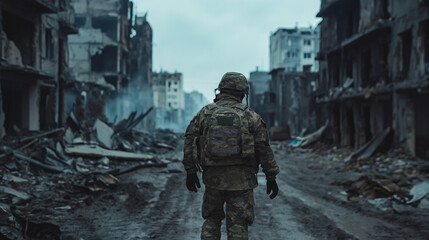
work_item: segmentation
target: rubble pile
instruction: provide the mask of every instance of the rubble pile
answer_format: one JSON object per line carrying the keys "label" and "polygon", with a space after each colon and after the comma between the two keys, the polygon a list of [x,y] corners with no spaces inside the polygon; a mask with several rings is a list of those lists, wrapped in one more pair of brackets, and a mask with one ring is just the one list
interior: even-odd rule
{"label": "rubble pile", "polygon": [[93,125],[85,124],[79,124],[71,114],[67,128],[60,128],[49,131],[25,134],[21,132],[17,135],[5,137],[0,146],[0,239],[60,239],[61,234],[58,226],[52,224],[52,219],[46,219],[42,216],[55,216],[76,208],[91,201],[93,194],[109,191],[119,184],[118,176],[141,168],[152,167],[165,167],[171,161],[179,161],[170,157],[168,153],[180,148],[179,144],[181,136],[168,130],[155,130],[151,132],[142,131],[135,128],[145,115],[143,114],[136,117],[136,113],[132,113],[129,118],[121,121],[117,124],[107,123],[97,119]]}
{"label": "rubble pile", "polygon": [[341,171],[352,171],[365,173],[360,178],[352,182],[348,182],[344,184],[347,190],[349,200],[360,195],[369,199],[384,198],[388,198],[393,199],[400,203],[408,203],[414,197],[411,193],[412,188],[429,178],[429,164],[422,160],[416,160],[404,154],[397,154],[401,150],[396,150],[386,155],[378,155],[374,157],[368,157],[358,160],[354,159],[347,162]]}
{"label": "rubble pile", "polygon": [[358,199],[362,197],[378,206],[382,205],[384,210],[389,209],[394,209],[393,203],[397,211],[402,205],[402,209],[411,206],[429,209],[429,163],[425,160],[416,158],[411,156],[402,148],[390,149],[390,138],[391,130],[387,128],[384,132],[376,136],[369,142],[356,151],[346,148],[339,148],[326,145],[321,142],[315,142],[304,147],[300,146],[296,146],[296,140],[281,143],[279,149],[286,151],[291,151],[300,154],[310,153],[319,157],[311,158],[313,162],[307,166],[311,169],[334,169],[339,172],[350,172],[361,173],[357,179],[350,181],[343,181],[339,184],[344,187],[345,191],[344,193],[350,201]]}

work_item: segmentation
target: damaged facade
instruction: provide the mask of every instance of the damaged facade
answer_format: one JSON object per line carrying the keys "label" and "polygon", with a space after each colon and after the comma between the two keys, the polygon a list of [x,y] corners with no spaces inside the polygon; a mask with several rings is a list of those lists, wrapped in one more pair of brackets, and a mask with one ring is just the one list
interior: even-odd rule
{"label": "damaged facade", "polygon": [[283,68],[278,68],[268,72],[258,70],[251,72],[249,77],[250,91],[249,103],[251,108],[260,115],[265,122],[270,134],[271,139],[276,140],[283,140],[288,139],[293,136],[301,136],[309,131],[314,131],[316,126],[316,118],[314,104],[314,87],[318,77],[318,73],[304,72],[295,72],[287,71]]}
{"label": "damaged facade", "polygon": [[184,93],[185,101],[185,117],[184,122],[186,123],[190,123],[190,122],[200,109],[206,105],[210,103],[209,102],[202,93],[201,93],[197,91],[194,91],[190,92],[186,92]]}
{"label": "damaged facade", "polygon": [[319,68],[318,63],[315,59],[315,56],[318,51],[319,45],[319,39],[320,31],[319,27],[314,29],[311,27],[309,28],[280,28],[270,36],[270,58],[269,60],[270,70],[279,68],[283,68],[287,71],[310,72],[317,72]]}
{"label": "damaged facade", "polygon": [[429,102],[429,7],[428,1],[383,0],[379,1],[365,0],[322,0],[321,9],[317,16],[322,17],[320,51],[317,56],[320,63],[319,77],[316,101],[317,105],[318,125],[323,125],[326,119],[330,121],[327,137],[328,141],[346,146],[360,147],[388,128],[393,130],[394,145],[404,147],[411,155],[429,159],[429,109],[424,104]]}
{"label": "damaged facade", "polygon": [[272,112],[271,116],[268,120],[270,126],[282,127],[290,130],[288,130],[291,136],[301,136],[307,133],[315,130],[315,120],[316,118],[314,106],[313,87],[318,77],[318,73],[302,72],[286,72],[283,67],[278,69],[275,69],[270,72],[272,79],[270,85],[270,92],[271,94],[267,100],[270,101],[269,108]]}
{"label": "damaged facade", "polygon": [[[130,65],[129,69],[131,82],[129,87],[127,90],[127,94],[130,103],[127,111],[123,111],[126,113],[133,111],[144,112],[153,106],[152,75],[152,39],[153,35],[151,26],[147,20],[147,14],[141,17],[136,16],[134,21],[133,28],[135,32],[134,36],[131,38]],[[143,123],[139,126],[144,129],[153,129],[155,126],[155,112],[151,112],[142,122]]]}
{"label": "damaged facade", "polygon": [[68,44],[67,35],[75,33],[73,9],[68,0],[18,0],[14,1],[0,1],[0,55],[1,59],[0,78],[1,89],[0,136],[17,133],[23,130],[47,130],[63,124],[65,119],[64,96],[65,85],[68,81]]}
{"label": "damaged facade", "polygon": [[271,75],[266,71],[260,71],[258,66],[254,72],[250,72],[249,81],[248,80],[250,88],[249,95],[249,105],[253,110],[259,114],[266,123],[268,129],[273,126],[274,120],[274,110],[272,107],[274,103],[273,96],[274,96],[270,89],[269,84],[270,86]]}
{"label": "damaged facade", "polygon": [[154,72],[152,76],[153,84],[152,83],[153,95],[153,101],[156,113],[156,124],[157,128],[167,128],[178,131],[184,131],[186,124],[184,120],[184,103],[183,80],[182,73],[174,72],[176,73],[170,73],[163,71],[158,73]]}
{"label": "damaged facade", "polygon": [[[131,41],[130,41],[133,13],[133,4],[128,0],[72,0],[72,4],[75,10],[75,25],[79,32],[78,34],[69,37],[69,41],[71,76],[73,80],[73,85],[69,86],[67,105],[70,111],[79,112],[80,105],[84,105],[85,111],[98,118],[106,112],[105,105],[107,95],[115,96],[127,90],[130,80],[129,65],[130,47]],[[117,101],[108,106],[116,112],[120,112],[122,108],[122,101]]]}

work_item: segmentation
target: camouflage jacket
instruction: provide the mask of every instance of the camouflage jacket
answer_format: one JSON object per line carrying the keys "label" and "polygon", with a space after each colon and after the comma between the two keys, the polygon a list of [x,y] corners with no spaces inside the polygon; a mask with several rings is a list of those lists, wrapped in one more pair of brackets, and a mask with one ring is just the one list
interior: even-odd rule
{"label": "camouflage jacket", "polygon": [[[243,190],[253,188],[257,186],[256,173],[260,163],[267,180],[274,180],[279,172],[279,169],[274,159],[274,156],[269,143],[266,126],[260,116],[252,110],[247,109],[250,113],[251,119],[248,121],[253,123],[254,129],[255,156],[258,166],[226,166],[204,167],[203,178],[204,184],[209,187],[221,190]],[[188,174],[197,172],[198,170],[193,158],[193,142],[195,138],[201,136],[206,123],[206,117],[207,107],[203,107],[197,114],[190,123],[186,131],[185,136],[183,164]],[[233,106],[240,102],[240,99],[228,94],[221,94],[218,98],[217,104],[224,106]]]}

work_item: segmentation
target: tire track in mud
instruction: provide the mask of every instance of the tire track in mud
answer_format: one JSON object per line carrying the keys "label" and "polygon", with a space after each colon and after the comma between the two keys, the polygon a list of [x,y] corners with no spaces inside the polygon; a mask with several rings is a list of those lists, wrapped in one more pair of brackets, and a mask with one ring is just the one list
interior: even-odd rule
{"label": "tire track in mud", "polygon": [[201,209],[201,203],[202,189],[199,189],[199,193],[190,192],[184,187],[185,179],[184,175],[174,174],[167,182],[164,189],[160,194],[157,200],[146,215],[149,221],[146,221],[148,229],[149,237],[152,239],[198,239],[199,237],[202,220],[200,215]]}

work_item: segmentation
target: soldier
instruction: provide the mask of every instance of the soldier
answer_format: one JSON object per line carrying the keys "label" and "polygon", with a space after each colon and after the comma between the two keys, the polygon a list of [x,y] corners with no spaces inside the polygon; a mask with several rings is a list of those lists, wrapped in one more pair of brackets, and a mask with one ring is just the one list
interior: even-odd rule
{"label": "soldier", "polygon": [[205,221],[202,227],[201,239],[220,239],[221,234],[220,230],[221,222],[225,217],[224,206],[226,202],[226,219],[228,239],[248,239],[248,226],[252,224],[254,219],[254,205],[253,190],[257,185],[256,173],[261,165],[267,180],[267,192],[272,200],[278,193],[278,187],[276,181],[276,175],[280,172],[269,144],[266,126],[261,117],[242,103],[244,96],[248,99],[249,87],[245,76],[239,73],[227,72],[222,78],[217,89],[220,93],[215,96],[214,103],[204,106],[191,121],[186,131],[185,138],[183,163],[187,174],[186,185],[188,190],[197,192],[197,187],[200,188],[200,184],[197,174],[197,170],[203,169],[203,182],[205,186],[202,209],[202,215]]}

